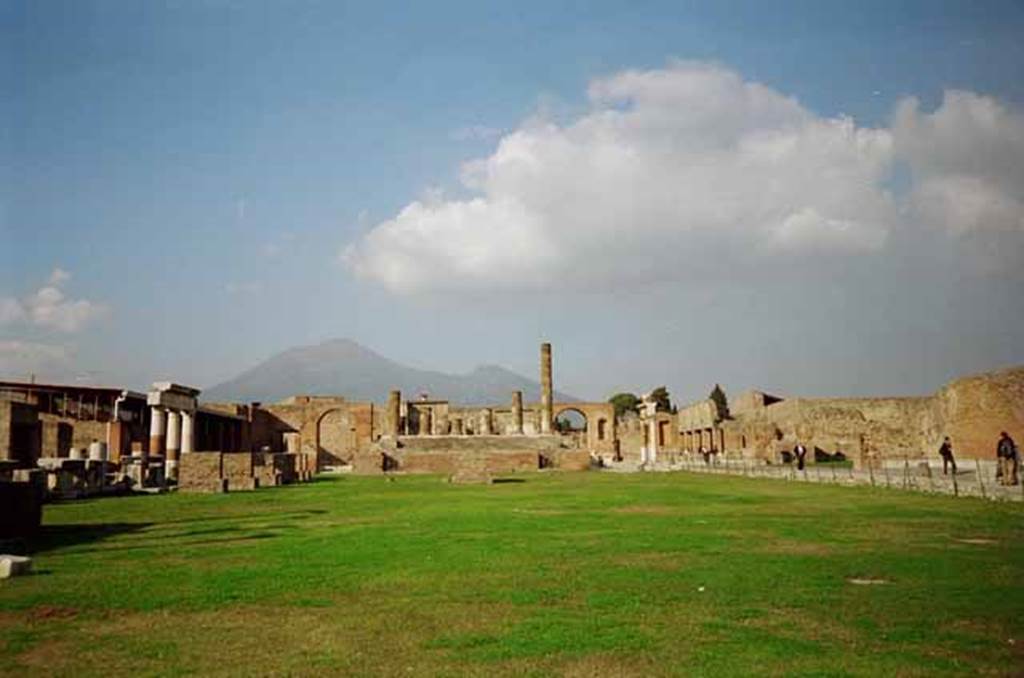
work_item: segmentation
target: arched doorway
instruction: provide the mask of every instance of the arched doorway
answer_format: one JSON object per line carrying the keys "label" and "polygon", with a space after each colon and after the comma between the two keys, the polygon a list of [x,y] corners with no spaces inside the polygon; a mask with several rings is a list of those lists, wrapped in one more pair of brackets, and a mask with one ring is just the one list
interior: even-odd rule
{"label": "arched doorway", "polygon": [[355,430],[349,413],[339,408],[332,408],[325,411],[318,417],[316,425],[316,437],[315,441],[317,457],[317,468],[324,466],[337,466],[350,464],[355,447]]}
{"label": "arched doorway", "polygon": [[569,407],[559,410],[556,414],[553,420],[553,427],[556,432],[562,435],[568,436],[573,439],[575,447],[582,448],[587,446],[588,421],[585,413],[579,409]]}

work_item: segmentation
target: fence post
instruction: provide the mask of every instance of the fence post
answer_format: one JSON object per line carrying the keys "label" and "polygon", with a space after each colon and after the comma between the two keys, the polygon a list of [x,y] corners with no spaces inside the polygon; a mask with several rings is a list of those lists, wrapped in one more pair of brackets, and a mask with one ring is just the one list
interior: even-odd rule
{"label": "fence post", "polygon": [[934,483],[933,476],[930,464],[926,458],[926,462],[927,475],[929,487],[929,492],[934,492]]}
{"label": "fence post", "polygon": [[984,484],[980,465],[980,461],[976,457],[976,469],[977,477],[982,499],[986,498],[986,493]]}
{"label": "fence post", "polygon": [[875,487],[875,479],[873,471],[873,460],[869,456],[868,461],[868,467],[870,483],[872,487]]}
{"label": "fence post", "polygon": [[955,497],[959,496],[958,484],[956,470],[954,470],[952,474],[953,488]]}
{"label": "fence post", "polygon": [[904,462],[905,460],[903,475],[903,483],[902,488],[905,490],[909,488],[909,462],[907,457],[905,456]]}
{"label": "fence post", "polygon": [[891,487],[891,483],[888,468],[883,459],[883,470],[885,477],[886,483],[886,487],[889,488]]}

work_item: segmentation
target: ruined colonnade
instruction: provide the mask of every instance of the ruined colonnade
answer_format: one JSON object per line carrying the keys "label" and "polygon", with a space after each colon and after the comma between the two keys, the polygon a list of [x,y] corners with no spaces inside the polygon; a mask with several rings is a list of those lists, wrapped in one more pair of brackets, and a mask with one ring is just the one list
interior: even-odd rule
{"label": "ruined colonnade", "polygon": [[147,395],[147,403],[151,409],[149,449],[143,453],[143,460],[148,461],[148,455],[158,456],[164,452],[166,478],[177,480],[180,455],[193,452],[195,448],[195,415],[198,405],[198,390],[168,382],[153,383],[153,390]]}
{"label": "ruined colonnade", "polygon": [[[447,401],[434,401],[426,400],[407,402],[405,415],[403,417],[403,404],[400,390],[391,390],[388,397],[383,432],[385,436],[396,437],[403,435],[448,435],[461,436],[466,434],[469,427],[478,435],[496,435],[495,424],[496,416],[493,408],[485,407],[478,409],[468,423],[461,417],[447,418]],[[550,343],[542,343],[541,348],[540,364],[541,370],[541,395],[539,429],[540,435],[551,435],[553,427],[552,353]],[[507,432],[511,435],[525,435],[523,396],[522,391],[513,391],[511,399],[511,425]],[[442,407],[440,418],[434,414],[434,406]]]}

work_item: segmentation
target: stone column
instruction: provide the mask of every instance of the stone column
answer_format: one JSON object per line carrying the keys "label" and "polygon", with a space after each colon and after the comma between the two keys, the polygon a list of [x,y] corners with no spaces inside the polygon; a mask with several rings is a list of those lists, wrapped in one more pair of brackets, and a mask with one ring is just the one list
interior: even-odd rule
{"label": "stone column", "polygon": [[650,419],[649,424],[650,430],[649,437],[650,445],[649,443],[648,460],[652,463],[656,463],[659,446],[658,441],[658,422],[656,414]]}
{"label": "stone column", "polygon": [[119,461],[125,448],[127,430],[123,422],[118,420],[114,420],[107,423],[107,434],[108,456],[109,460],[115,462]]}
{"label": "stone column", "polygon": [[522,391],[514,391],[512,395],[512,403],[511,407],[512,419],[512,426],[513,434],[518,435],[523,435],[523,429]]}
{"label": "stone column", "polygon": [[158,456],[163,454],[165,441],[166,429],[166,425],[165,410],[161,407],[155,406],[151,408],[151,415],[150,438],[148,454]]}
{"label": "stone column", "polygon": [[462,418],[454,418],[452,422],[452,435],[464,435],[464,427]]}
{"label": "stone column", "polygon": [[385,428],[385,435],[395,437],[399,436],[400,412],[400,402],[401,398],[400,391],[396,390],[392,390],[389,394],[387,405]]}
{"label": "stone column", "polygon": [[181,442],[181,413],[175,410],[170,410],[167,416],[166,456],[165,461],[165,475],[168,479],[172,479],[176,480],[178,476],[178,464],[180,456]]}
{"label": "stone column", "polygon": [[194,452],[195,441],[194,428],[195,413],[188,411],[181,412],[181,454],[188,454]]}
{"label": "stone column", "polygon": [[541,434],[550,434],[552,429],[552,363],[551,344],[544,342],[541,346]]}
{"label": "stone column", "polygon": [[418,409],[419,417],[419,434],[424,436],[432,434],[432,411],[428,408]]}
{"label": "stone column", "polygon": [[480,411],[480,435],[493,435],[492,422],[492,413],[490,409],[486,408]]}

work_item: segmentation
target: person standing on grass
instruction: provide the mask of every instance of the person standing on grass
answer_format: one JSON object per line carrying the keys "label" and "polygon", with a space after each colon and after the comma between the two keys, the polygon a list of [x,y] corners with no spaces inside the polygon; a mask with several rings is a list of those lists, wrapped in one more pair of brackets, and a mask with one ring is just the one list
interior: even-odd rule
{"label": "person standing on grass", "polygon": [[798,441],[793,451],[797,459],[797,470],[804,470],[805,466],[805,460],[807,451],[805,446]]}
{"label": "person standing on grass", "polygon": [[1018,472],[1019,460],[1017,448],[1012,438],[1004,431],[1002,431],[997,446],[997,455],[1001,479],[1001,483],[1005,485],[1016,485],[1018,482]]}
{"label": "person standing on grass", "polygon": [[946,435],[939,449],[939,453],[943,461],[943,474],[947,475],[948,471],[948,467],[952,467],[953,474],[955,475],[957,471],[956,463],[953,454],[952,446],[950,437]]}

